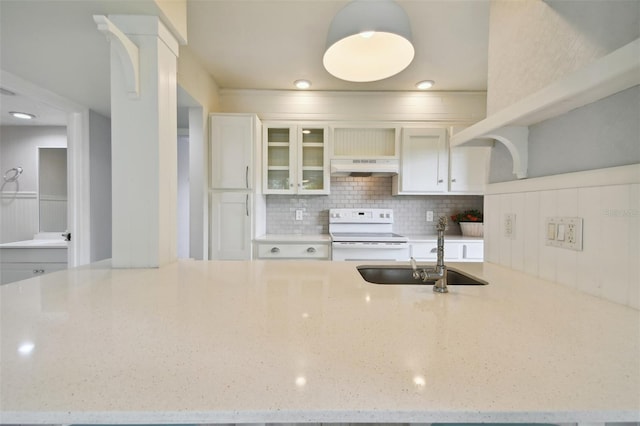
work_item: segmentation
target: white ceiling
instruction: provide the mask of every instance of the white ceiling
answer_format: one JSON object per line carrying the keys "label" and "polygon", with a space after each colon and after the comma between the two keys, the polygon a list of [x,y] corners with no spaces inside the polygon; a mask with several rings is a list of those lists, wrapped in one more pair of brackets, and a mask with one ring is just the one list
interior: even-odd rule
{"label": "white ceiling", "polygon": [[[327,30],[334,15],[348,1],[322,0],[188,0],[188,46],[203,63],[221,88],[236,89],[293,89],[293,81],[302,78],[312,80],[312,90],[375,90],[396,91],[413,90],[416,82],[426,79],[436,80],[435,90],[486,90],[489,0],[398,0],[409,16],[417,55],[411,65],[398,75],[378,82],[364,83],[348,83],[332,76],[321,66]],[[0,0],[0,68],[43,88],[106,115],[110,116],[109,85],[109,52],[107,40],[97,30],[92,18],[93,14],[157,14],[157,7],[152,0],[85,0],[81,1],[51,0]],[[4,125],[4,106],[17,98],[2,96]]]}

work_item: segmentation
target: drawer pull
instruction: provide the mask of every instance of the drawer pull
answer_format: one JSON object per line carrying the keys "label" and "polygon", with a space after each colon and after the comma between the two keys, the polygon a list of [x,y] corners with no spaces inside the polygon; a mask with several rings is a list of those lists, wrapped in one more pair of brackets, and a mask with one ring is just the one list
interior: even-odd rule
{"label": "drawer pull", "polygon": [[430,253],[437,253],[437,247],[432,249],[431,249]]}
{"label": "drawer pull", "polygon": [[314,253],[316,252],[316,248],[312,247],[309,247],[307,250],[308,253]]}
{"label": "drawer pull", "polygon": [[280,251],[281,250],[277,247],[273,247],[270,251],[272,252],[270,253],[279,253]]}
{"label": "drawer pull", "polygon": [[45,270],[43,269],[34,269],[33,272],[33,274],[44,274],[45,272]]}

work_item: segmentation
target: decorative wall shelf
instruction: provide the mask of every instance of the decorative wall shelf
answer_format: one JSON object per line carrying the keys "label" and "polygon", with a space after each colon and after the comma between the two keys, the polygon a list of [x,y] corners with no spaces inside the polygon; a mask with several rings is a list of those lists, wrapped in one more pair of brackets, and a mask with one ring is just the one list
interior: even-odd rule
{"label": "decorative wall shelf", "polygon": [[450,143],[451,147],[465,144],[475,139],[495,139],[506,145],[513,157],[514,173],[520,179],[527,177],[528,126],[541,122],[640,84],[640,38],[636,40],[526,97],[504,109],[452,136]]}

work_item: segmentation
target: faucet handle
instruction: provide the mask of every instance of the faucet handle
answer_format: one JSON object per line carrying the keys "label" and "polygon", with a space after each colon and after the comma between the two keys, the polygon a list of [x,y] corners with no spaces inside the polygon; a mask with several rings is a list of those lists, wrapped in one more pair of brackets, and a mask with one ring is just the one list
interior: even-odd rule
{"label": "faucet handle", "polygon": [[420,278],[420,274],[417,269],[417,264],[414,258],[415,257],[410,257],[410,264],[414,273],[412,275],[414,279],[418,279]]}

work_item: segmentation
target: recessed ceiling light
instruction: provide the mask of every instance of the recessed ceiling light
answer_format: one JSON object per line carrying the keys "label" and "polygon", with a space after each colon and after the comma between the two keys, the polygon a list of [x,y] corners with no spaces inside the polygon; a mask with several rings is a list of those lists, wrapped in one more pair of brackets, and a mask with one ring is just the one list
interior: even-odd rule
{"label": "recessed ceiling light", "polygon": [[417,83],[416,82],[416,87],[421,90],[425,90],[430,88],[434,85],[434,81],[430,80],[425,80]]}
{"label": "recessed ceiling light", "polygon": [[36,118],[36,116],[32,114],[23,112],[11,111],[10,110],[9,114],[16,118],[22,119],[26,119],[28,120]]}
{"label": "recessed ceiling light", "polygon": [[311,87],[311,83],[309,80],[305,80],[301,79],[303,80],[297,80],[294,82],[295,86],[299,89],[307,89]]}

